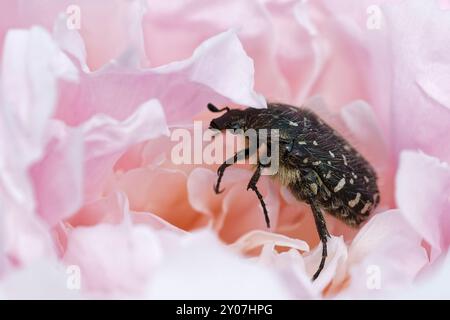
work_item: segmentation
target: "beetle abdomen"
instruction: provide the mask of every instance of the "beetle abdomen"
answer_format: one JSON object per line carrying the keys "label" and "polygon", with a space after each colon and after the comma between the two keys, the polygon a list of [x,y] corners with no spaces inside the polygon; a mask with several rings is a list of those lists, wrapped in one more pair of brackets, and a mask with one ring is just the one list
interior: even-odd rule
{"label": "beetle abdomen", "polygon": [[370,164],[338,133],[311,111],[304,109],[298,109],[284,105],[269,105],[269,109],[277,115],[275,122],[277,127],[280,131],[280,137],[288,141],[292,140],[287,149],[280,148],[280,167],[278,175],[282,184],[287,185],[293,194],[301,200],[306,201],[311,198],[326,211],[352,226],[357,226],[367,218],[379,202],[379,193],[377,185],[377,176]]}

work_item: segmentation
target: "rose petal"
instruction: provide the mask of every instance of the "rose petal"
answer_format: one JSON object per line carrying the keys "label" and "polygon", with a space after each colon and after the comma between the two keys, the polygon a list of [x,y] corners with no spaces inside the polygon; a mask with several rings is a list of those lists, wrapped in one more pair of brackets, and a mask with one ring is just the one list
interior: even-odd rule
{"label": "rose petal", "polygon": [[334,285],[338,284],[345,279],[346,275],[345,267],[350,276],[347,292],[343,292],[343,297],[350,293],[358,294],[360,298],[369,297],[381,297],[395,287],[411,284],[423,266],[429,261],[424,248],[421,244],[421,237],[406,221],[399,210],[390,210],[376,215],[362,228],[351,244],[346,265],[341,266],[338,276],[335,278]]}
{"label": "rose petal", "polygon": [[[201,111],[206,110],[206,104],[212,101],[218,105],[231,102],[259,107],[265,107],[265,100],[253,91],[253,69],[252,60],[247,56],[235,34],[231,32],[225,32],[205,41],[194,53],[191,58],[162,67],[146,70],[125,68],[119,65],[111,64],[100,71],[92,74],[82,74],[80,85],[66,85],[62,87],[60,99],[56,117],[72,125],[78,125],[97,113],[104,113],[116,119],[124,119],[134,112],[137,106],[152,98],[158,98],[164,107],[167,118],[169,124],[183,124],[191,121],[192,117]],[[122,107],[116,109],[117,104]]]}
{"label": "rose petal", "polygon": [[82,279],[82,290],[88,293],[108,297],[119,296],[123,297],[135,295],[143,291],[150,278],[154,269],[159,262],[162,254],[159,241],[150,228],[141,225],[135,226],[102,224],[92,227],[78,227],[69,233],[67,248],[64,257],[64,263],[80,266]]}
{"label": "rose petal", "polygon": [[303,241],[284,236],[284,235],[258,230],[254,230],[244,235],[234,242],[232,245],[233,248],[239,251],[244,252],[251,250],[260,246],[263,246],[267,244],[273,244],[273,246],[278,246],[287,247],[303,251],[309,251],[309,247],[307,243]]}
{"label": "rose petal", "polygon": [[161,106],[156,100],[151,100],[144,104],[133,114],[128,118],[122,121],[118,121],[107,116],[103,115],[98,115],[83,124],[81,128],[85,136],[85,155],[86,180],[85,195],[86,201],[95,200],[98,196],[105,184],[105,178],[112,173],[112,169],[124,150],[130,146],[149,139],[168,134],[168,129],[165,120],[165,116]]}
{"label": "rose petal", "polygon": [[[119,0],[105,4],[103,0],[69,0],[47,1],[45,5],[36,0],[29,0],[25,2],[16,0],[12,0],[5,6],[0,8],[2,14],[0,21],[5,22],[0,25],[0,42],[1,44],[3,29],[14,27],[29,27],[33,25],[39,25],[52,32],[56,20],[60,20],[62,25],[66,30],[65,34],[70,38],[79,33],[86,44],[87,62],[91,69],[97,69],[119,56],[131,47],[141,55],[143,54],[141,25],[142,15],[146,7],[143,1],[137,0]],[[143,55],[142,62],[146,62]]]}
{"label": "rose petal", "polygon": [[[334,278],[340,266],[345,263],[348,255],[347,249],[342,236],[340,237],[331,236],[327,243],[327,249],[328,255],[323,269],[313,284],[318,291],[322,291]],[[322,256],[322,244],[320,244],[307,255],[304,256],[306,271],[308,275],[312,278],[319,266]]]}
{"label": "rose petal", "polygon": [[[221,211],[222,215],[215,226],[220,232],[221,238],[228,242],[234,242],[241,235],[255,229],[267,230],[267,226],[265,220],[263,210],[256,194],[251,190],[245,190],[246,186],[250,180],[252,173],[251,171],[233,168],[230,168],[224,178],[223,188],[228,188],[223,199]],[[272,182],[265,176],[258,181],[258,189],[263,196],[267,209],[272,229],[278,225],[278,217],[280,204],[278,192]],[[239,179],[240,183],[234,183],[231,187],[227,187],[227,179]]]}
{"label": "rose petal", "polygon": [[396,178],[397,189],[396,190],[396,199],[399,207],[404,217],[419,234],[434,248],[439,251],[443,251],[448,249],[450,244],[450,219],[448,214],[450,209],[450,170],[447,163],[442,163],[437,159],[422,153],[410,151],[405,151],[401,153],[399,169]]}
{"label": "rose petal", "polygon": [[[186,184],[187,178],[185,173],[180,170],[175,170],[156,167],[154,168],[143,168],[133,169],[122,175],[118,175],[111,186],[112,190],[120,191],[125,193],[129,200],[131,210],[138,212],[150,212],[157,215],[177,227],[188,230],[194,227],[196,222],[203,218],[201,214],[193,209],[187,200],[187,188]],[[170,190],[170,192],[161,192],[161,190]]]}
{"label": "rose petal", "polygon": [[[36,27],[29,30],[11,30],[7,35],[4,46],[0,95],[0,183],[1,187],[0,198],[3,213],[0,217],[3,238],[0,244],[1,255],[0,262],[0,268],[4,269],[5,265],[14,266],[22,266],[38,258],[53,256],[55,252],[46,228],[35,214],[35,197],[29,175],[29,166],[42,157],[46,143],[46,129],[49,119],[53,113],[56,100],[58,79],[77,80],[77,70],[66,55],[59,50],[57,46],[47,33],[42,28]],[[70,209],[71,204],[67,205],[63,210]]]}
{"label": "rose petal", "polygon": [[278,253],[274,248],[273,244],[267,244],[264,246],[258,261],[259,262],[276,270],[285,283],[286,288],[290,290],[295,300],[296,299],[316,299],[320,298],[320,292],[313,285],[310,277],[305,271],[304,259],[298,251],[294,249],[288,250],[290,251]]}
{"label": "rose petal", "polygon": [[125,195],[119,192],[115,193],[112,193],[106,197],[91,202],[82,207],[78,212],[65,221],[73,227],[84,226],[92,226],[104,223],[119,224],[124,218],[124,213],[128,206],[128,201]]}
{"label": "rose petal", "polygon": [[0,281],[0,297],[3,299],[16,299],[20,300],[27,299],[37,300],[48,299],[80,299],[82,297],[75,287],[71,290],[68,286],[69,280],[71,273],[67,273],[67,269],[59,262],[50,259],[46,260],[42,259],[32,263],[25,268],[16,271],[9,274]]}
{"label": "rose petal", "polygon": [[233,254],[218,242],[217,238],[209,232],[203,232],[194,234],[188,238],[183,246],[171,253],[167,260],[162,263],[148,289],[148,298],[155,299],[223,299],[285,299],[291,297],[275,273],[267,268]]}
{"label": "rose petal", "polygon": [[30,174],[33,180],[38,214],[51,226],[68,217],[78,210],[82,203],[83,197],[83,165],[83,138],[80,130],[67,128],[62,122],[53,122],[49,124],[49,140],[44,157],[30,168]]}

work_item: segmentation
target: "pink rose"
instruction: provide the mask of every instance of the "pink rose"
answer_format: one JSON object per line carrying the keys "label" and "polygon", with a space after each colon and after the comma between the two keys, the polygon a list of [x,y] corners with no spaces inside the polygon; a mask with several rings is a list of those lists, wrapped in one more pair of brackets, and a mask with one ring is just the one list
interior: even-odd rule
{"label": "pink rose", "polygon": [[[374,298],[429,297],[436,287],[447,298],[450,293],[443,285],[448,278],[450,237],[450,128],[450,45],[446,37],[450,29],[450,7],[446,1],[350,1],[344,6],[334,1],[186,1],[122,0],[106,4],[101,0],[41,1],[33,0],[0,2],[0,216],[0,298],[249,298],[253,299]],[[316,282],[310,281],[320,261],[321,250],[310,207],[297,201],[281,184],[265,176],[257,184],[267,203],[273,229],[267,230],[257,197],[245,189],[252,173],[246,165],[228,168],[223,181],[225,192],[217,196],[213,190],[218,165],[174,163],[172,153],[177,143],[169,135],[182,127],[194,133],[194,120],[209,121],[213,116],[205,109],[208,102],[218,105],[266,107],[266,99],[308,106],[345,135],[373,165],[379,177],[381,202],[372,218],[357,231],[330,216],[325,217],[331,234],[326,265]]]}

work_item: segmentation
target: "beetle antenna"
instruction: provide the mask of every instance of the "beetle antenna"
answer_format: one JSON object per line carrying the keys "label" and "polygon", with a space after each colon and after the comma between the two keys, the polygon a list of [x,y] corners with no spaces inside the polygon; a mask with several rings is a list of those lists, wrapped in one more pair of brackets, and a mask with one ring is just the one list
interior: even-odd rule
{"label": "beetle antenna", "polygon": [[207,107],[209,111],[217,113],[217,112],[228,111],[226,112],[230,111],[230,108],[229,107],[225,107],[221,109],[219,109],[213,104],[212,103],[208,103]]}

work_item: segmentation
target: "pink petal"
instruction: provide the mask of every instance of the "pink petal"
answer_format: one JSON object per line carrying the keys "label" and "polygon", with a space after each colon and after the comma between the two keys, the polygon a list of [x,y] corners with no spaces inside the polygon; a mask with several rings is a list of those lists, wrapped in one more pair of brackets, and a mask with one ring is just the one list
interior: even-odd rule
{"label": "pink petal", "polygon": [[[384,7],[384,13],[391,40],[390,43],[392,55],[389,59],[390,65],[383,67],[392,69],[391,91],[389,96],[392,109],[389,111],[392,119],[391,127],[394,147],[397,153],[405,149],[419,149],[428,154],[446,161],[450,161],[450,149],[441,147],[447,143],[448,137],[448,126],[450,122],[449,95],[446,70],[440,66],[448,66],[450,62],[450,47],[447,42],[442,40],[442,35],[450,30],[450,22],[448,11],[441,10],[436,1],[416,2],[409,3],[400,3]],[[417,31],[411,33],[412,28]],[[382,65],[376,65],[378,69]]]}
{"label": "pink petal", "polygon": [[190,236],[179,249],[171,252],[158,269],[147,291],[148,298],[155,299],[223,299],[285,299],[290,297],[289,293],[284,287],[277,274],[266,267],[254,263],[236,255],[219,243],[216,237],[209,232],[204,231]]}
{"label": "pink petal", "polygon": [[[248,57],[235,33],[230,31],[219,34],[209,39],[197,47],[190,59],[173,63],[153,69],[156,74],[170,74],[175,72],[179,72],[192,82],[202,84],[212,89],[216,92],[228,98],[235,103],[257,107],[265,107],[266,103],[264,97],[260,96],[253,92],[254,79],[253,75],[254,71],[252,60]],[[222,70],[229,74],[235,75],[234,81],[230,87],[229,77],[226,77]]]}
{"label": "pink petal", "polygon": [[[347,249],[342,236],[338,237],[332,236],[327,243],[327,251],[328,253],[324,268],[321,272],[318,278],[314,281],[313,285],[318,291],[322,291],[333,279],[341,266],[346,262],[348,254]],[[306,271],[310,278],[312,277],[319,267],[322,255],[322,244],[320,244],[309,254],[304,257],[306,267]]]}
{"label": "pink petal", "polygon": [[[221,238],[227,242],[233,242],[240,236],[252,230],[258,229],[263,230],[268,230],[261,205],[255,193],[251,190],[246,190],[246,186],[252,175],[252,171],[233,168],[230,168],[223,180],[223,187],[228,189],[223,199],[221,211],[222,215],[216,226],[220,231]],[[272,181],[264,176],[258,181],[258,189],[264,197],[272,229],[277,226],[280,203],[278,194]],[[240,181],[227,188],[228,181]]]}
{"label": "pink petal", "polygon": [[82,278],[82,290],[89,293],[106,297],[112,297],[116,296],[123,297],[135,295],[143,292],[147,283],[150,279],[156,266],[160,261],[162,253],[158,239],[149,227],[141,226],[113,225],[101,224],[93,227],[78,227],[69,234],[67,250],[64,256],[64,262],[69,265],[76,265],[80,267]]}
{"label": "pink petal", "polygon": [[[98,69],[113,59],[118,57],[132,46],[139,54],[143,54],[141,24],[142,16],[145,6],[140,0],[119,0],[106,4],[101,0],[67,0],[47,1],[44,6],[40,1],[30,0],[25,2],[18,0],[10,0],[8,4],[0,7],[1,17],[0,21],[4,21],[0,26],[0,44],[2,39],[2,32],[5,28],[18,27],[29,27],[33,25],[40,25],[51,32],[58,19],[64,21],[64,27],[67,29],[67,20],[74,17],[73,11],[68,9],[74,6],[78,7],[80,11],[80,30],[68,30],[72,34],[79,32],[86,44],[87,54],[87,62],[91,69]],[[102,41],[98,41],[101,37]]]}
{"label": "pink petal", "polygon": [[45,138],[45,132],[48,120],[52,116],[57,93],[57,78],[76,79],[76,70],[67,57],[60,51],[47,33],[40,28],[36,27],[30,30],[14,30],[9,32],[5,44],[2,63],[2,70],[1,87],[2,99],[1,103],[5,106],[0,109],[0,151],[1,155],[0,162],[1,172],[1,178],[7,191],[17,199],[19,193],[29,197],[31,192],[26,171],[29,165],[41,157],[46,143]]}
{"label": "pink petal", "polygon": [[248,233],[244,235],[237,240],[232,244],[233,248],[242,252],[245,252],[264,245],[268,244],[272,244],[275,246],[287,247],[303,251],[309,251],[309,247],[307,243],[301,240],[293,239],[283,235],[259,230],[255,230]]}
{"label": "pink petal", "polygon": [[442,163],[437,159],[422,153],[410,151],[405,151],[401,154],[399,167],[396,179],[397,188],[396,193],[396,199],[404,217],[419,234],[434,248],[439,251],[444,251],[448,249],[450,244],[450,221],[448,213],[450,209],[450,170],[447,163]]}
{"label": "pink petal", "polygon": [[103,223],[119,224],[124,218],[124,213],[128,208],[128,201],[125,195],[121,193],[112,193],[107,196],[89,203],[84,206],[75,214],[65,221],[74,227],[83,226],[92,226]]}
{"label": "pink petal", "polygon": [[188,178],[187,184],[188,192],[188,197],[189,201],[194,209],[198,211],[213,217],[214,212],[219,212],[223,197],[216,195],[213,189],[213,187],[216,182],[217,178],[217,174],[212,171],[205,168],[195,168],[190,174]]}
{"label": "pink petal", "polygon": [[[411,284],[421,269],[428,261],[427,254],[421,244],[421,236],[405,221],[400,210],[391,210],[376,215],[363,227],[350,245],[348,259],[345,266],[342,266],[334,282],[335,285],[346,278],[345,267],[350,276],[349,285],[342,293],[342,297],[357,296],[361,298],[368,297],[380,297],[387,294],[392,289]],[[371,286],[372,277],[379,277],[379,287]]]}
{"label": "pink petal", "polygon": [[206,3],[202,1],[176,2],[169,6],[157,1],[149,0],[149,6],[153,9],[147,11],[143,19],[144,38],[147,56],[153,66],[163,64],[186,57],[202,41],[218,33],[231,29],[236,30],[245,50],[255,63],[255,84],[257,89],[270,99],[293,101],[302,103],[321,75],[327,56],[326,43],[315,34],[315,24],[310,17],[314,15],[308,5],[294,1],[279,3],[272,1],[241,1],[235,0],[227,1],[226,8],[221,1],[213,0]]}
{"label": "pink petal", "polygon": [[[58,79],[76,80],[77,74],[75,67],[66,56],[59,49],[47,33],[38,26],[29,30],[13,30],[9,32],[5,40],[2,64],[2,73],[0,95],[0,184],[2,188],[0,195],[3,213],[0,218],[3,237],[0,249],[3,253],[0,262],[0,269],[6,264],[14,266],[22,266],[42,257],[52,256],[55,252],[46,228],[35,214],[35,196],[29,173],[30,165],[41,158],[44,154],[47,141],[46,131],[49,119],[52,116],[56,100]],[[61,210],[70,209],[71,204]]]}
{"label": "pink petal", "polygon": [[13,272],[2,278],[0,282],[0,299],[24,300],[31,299],[36,300],[57,299],[55,300],[79,299],[82,297],[78,289],[70,290],[67,285],[68,281],[68,275],[66,267],[59,262],[49,259],[42,259],[32,263],[26,267]]}
{"label": "pink petal", "polygon": [[134,212],[130,212],[133,223],[137,224],[141,224],[149,226],[154,230],[162,230],[172,234],[179,235],[185,235],[187,232],[171,224],[162,218],[161,219],[158,215],[146,212]]}
{"label": "pink petal", "polygon": [[447,254],[438,265],[433,265],[433,272],[428,274],[417,281],[413,287],[411,287],[406,293],[402,290],[397,290],[393,292],[392,297],[395,299],[410,299],[415,300],[419,299],[426,300],[432,299],[437,300],[449,299],[450,295],[450,288],[446,285],[450,280],[450,256],[447,252]]}
{"label": "pink petal", "polygon": [[298,251],[294,249],[288,250],[290,251],[278,253],[274,248],[274,244],[266,244],[263,249],[259,258],[258,262],[275,270],[284,282],[285,287],[289,290],[294,299],[318,299],[321,295],[320,291],[314,286],[309,275],[305,271],[305,264],[304,259]]}
{"label": "pink petal", "polygon": [[2,250],[2,258],[0,261],[0,268],[5,269],[7,267],[17,267],[26,265],[41,258],[55,257],[55,249],[47,228],[37,217],[31,215],[27,212],[23,212],[17,209],[14,211],[5,211],[7,214],[0,216],[1,222],[0,226],[5,229],[2,232],[2,243],[0,243],[0,250]]}
{"label": "pink petal", "polygon": [[[187,192],[186,188],[187,180],[186,174],[180,170],[175,170],[156,167],[154,168],[147,168],[144,167],[131,170],[121,175],[117,175],[116,179],[111,186],[112,190],[124,192],[127,196],[129,200],[131,210],[138,212],[150,212],[157,215],[176,227],[188,230],[194,227],[198,221],[202,219],[202,215],[191,207],[187,199]],[[161,192],[161,190],[170,190],[170,192]]]}
{"label": "pink petal", "polygon": [[85,173],[86,177],[85,196],[86,201],[95,200],[106,184],[105,178],[111,174],[115,163],[126,149],[133,145],[149,139],[168,134],[168,129],[165,120],[165,115],[157,100],[152,100],[140,106],[138,110],[125,120],[119,121],[104,115],[97,115],[81,125],[81,129],[85,136]]}
{"label": "pink petal", "polygon": [[[251,59],[247,56],[235,34],[231,32],[225,32],[205,41],[194,53],[191,58],[165,66],[149,70],[132,69],[112,64],[93,74],[83,74],[79,85],[66,85],[62,87],[61,95],[56,117],[72,125],[78,125],[97,113],[104,113],[116,119],[123,119],[131,115],[135,110],[137,106],[152,98],[159,99],[164,108],[169,124],[179,124],[189,122],[192,117],[202,111],[206,110],[206,104],[212,101],[218,105],[231,102],[259,107],[265,107],[265,100],[253,91],[253,67]],[[122,107],[116,109],[117,104]]]}
{"label": "pink petal", "polygon": [[49,140],[44,157],[30,168],[30,174],[33,180],[33,184],[37,203],[37,211],[42,218],[51,226],[70,216],[81,206],[83,198],[83,165],[83,138],[80,131],[68,128],[63,124],[59,122],[54,122],[49,124]]}

